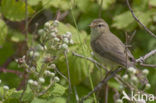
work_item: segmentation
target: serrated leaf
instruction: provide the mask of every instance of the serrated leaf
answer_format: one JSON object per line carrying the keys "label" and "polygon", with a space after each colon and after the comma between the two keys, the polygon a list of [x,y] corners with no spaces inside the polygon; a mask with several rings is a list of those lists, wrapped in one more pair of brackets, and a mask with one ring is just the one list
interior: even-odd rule
{"label": "serrated leaf", "polygon": [[26,90],[23,96],[22,101],[31,101],[33,98],[33,94],[31,89],[30,89],[29,85],[28,85]]}
{"label": "serrated leaf", "polygon": [[[25,3],[23,1],[19,0],[18,1],[14,0],[2,0],[1,3],[1,11],[4,16],[8,19],[12,21],[20,21],[25,19]],[[28,7],[28,13],[30,16],[33,12],[33,10],[29,5]]]}
{"label": "serrated leaf", "polygon": [[62,96],[65,92],[67,88],[66,88],[63,86],[57,83],[55,83],[55,84],[52,91],[51,92],[52,95],[55,96]]}
{"label": "serrated leaf", "polygon": [[5,41],[5,40],[7,36],[8,30],[7,26],[4,21],[0,19],[0,31],[1,29],[0,34],[0,46],[2,46]]}

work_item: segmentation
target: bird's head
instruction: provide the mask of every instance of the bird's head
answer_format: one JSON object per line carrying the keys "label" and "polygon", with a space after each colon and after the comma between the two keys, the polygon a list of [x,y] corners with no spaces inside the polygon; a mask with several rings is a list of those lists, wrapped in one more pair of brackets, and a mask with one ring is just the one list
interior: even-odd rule
{"label": "bird's head", "polygon": [[91,34],[97,35],[103,33],[108,32],[109,31],[109,27],[107,23],[102,19],[97,19],[93,20],[89,26],[91,29]]}

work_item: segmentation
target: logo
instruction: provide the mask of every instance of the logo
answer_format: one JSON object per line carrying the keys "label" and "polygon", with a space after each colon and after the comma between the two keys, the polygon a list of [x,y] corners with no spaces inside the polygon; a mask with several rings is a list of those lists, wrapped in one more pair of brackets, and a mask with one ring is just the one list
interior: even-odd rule
{"label": "logo", "polygon": [[129,97],[125,91],[123,91],[123,95],[125,95],[121,98],[123,99],[121,100],[126,99],[130,101],[154,101],[154,95],[152,94],[148,94],[139,92],[135,93],[132,91],[130,96]]}

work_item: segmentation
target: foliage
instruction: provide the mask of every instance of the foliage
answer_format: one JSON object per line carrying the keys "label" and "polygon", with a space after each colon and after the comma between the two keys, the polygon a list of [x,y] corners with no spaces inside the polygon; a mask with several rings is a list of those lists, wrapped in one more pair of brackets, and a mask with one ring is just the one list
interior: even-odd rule
{"label": "foliage", "polygon": [[[76,103],[77,101],[76,94],[80,98],[86,95],[90,91],[104,78],[105,74],[104,70],[98,70],[94,64],[87,60],[72,55],[72,51],[87,57],[92,57],[91,53],[92,51],[90,47],[90,31],[88,26],[93,19],[98,18],[101,0],[27,0],[28,3],[27,8],[28,14],[26,13],[24,0],[0,0],[0,76],[0,102],[7,103],[58,103],[65,103],[69,100],[69,103]],[[124,42],[125,40],[125,31],[130,35],[136,30],[136,34],[132,42],[132,48],[130,48],[135,58],[137,58],[156,48],[156,40],[149,35],[135,20],[132,16],[126,4],[125,0],[103,0],[102,9],[102,17],[109,25],[112,32]],[[156,34],[155,24],[156,22],[156,0],[132,0],[130,3],[137,18],[145,25]],[[113,97],[117,90],[120,95],[116,99],[120,100],[122,96],[122,91],[126,91],[126,93],[130,93],[129,89],[115,79],[111,79],[108,83],[109,87],[114,89],[109,89],[109,95],[108,97],[109,103],[114,103]],[[148,77],[149,83],[143,91],[154,94],[156,84],[155,77],[156,70],[153,68],[146,68],[138,66],[144,73],[144,75]],[[134,69],[131,68],[127,71],[123,71],[119,74],[124,81],[134,85],[138,89],[142,88],[138,78],[136,78]],[[99,97],[93,95],[84,102],[87,103],[91,103],[93,102],[98,103]],[[150,64],[156,64],[156,55],[155,55],[145,61]],[[28,32],[27,37],[28,41],[26,41],[26,26],[25,22],[28,22]],[[71,88],[69,85],[68,74],[68,67],[69,65]],[[27,15],[29,21],[24,21]],[[57,17],[60,21],[55,20]]]}

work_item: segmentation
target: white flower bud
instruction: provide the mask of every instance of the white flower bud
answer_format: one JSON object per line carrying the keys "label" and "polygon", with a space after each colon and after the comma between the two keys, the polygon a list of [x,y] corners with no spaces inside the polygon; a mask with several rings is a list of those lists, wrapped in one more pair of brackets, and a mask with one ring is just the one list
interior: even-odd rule
{"label": "white flower bud", "polygon": [[45,44],[44,49],[47,50],[47,46]]}
{"label": "white flower bud", "polygon": [[56,65],[55,64],[51,64],[50,67],[52,68],[56,68]]}
{"label": "white flower bud", "polygon": [[2,81],[0,79],[0,85]]}
{"label": "white flower bud", "polygon": [[38,45],[37,48],[37,49],[42,50],[44,50],[44,47],[42,45]]}
{"label": "white flower bud", "polygon": [[33,56],[34,52],[32,51],[30,51],[29,54],[31,56]]}
{"label": "white flower bud", "polygon": [[128,70],[129,72],[134,74],[138,71],[133,67],[129,67]]}
{"label": "white flower bud", "polygon": [[71,38],[70,43],[70,44],[74,44],[74,42]]}
{"label": "white flower bud", "polygon": [[28,81],[29,84],[33,84],[34,81],[31,79],[29,80]]}
{"label": "white flower bud", "polygon": [[59,23],[58,19],[57,21],[56,19],[53,23],[54,26],[57,26]]}
{"label": "white flower bud", "polygon": [[40,77],[39,80],[40,83],[44,83],[45,81],[46,80],[42,77]]}
{"label": "white flower bud", "polygon": [[48,76],[49,76],[49,75],[51,72],[47,70],[43,73]]}
{"label": "white flower bud", "polygon": [[49,28],[51,24],[48,22],[47,21],[44,25],[45,27]]}
{"label": "white flower bud", "polygon": [[49,34],[53,37],[56,37],[56,33],[53,32]]}
{"label": "white flower bud", "polygon": [[151,87],[151,86],[148,82],[146,85],[146,89],[152,88]]}
{"label": "white flower bud", "polygon": [[56,37],[53,39],[58,42],[60,41],[60,39]]}
{"label": "white flower bud", "polygon": [[122,103],[124,102],[120,99],[118,99],[117,98],[116,103]]}
{"label": "white flower bud", "polygon": [[144,73],[142,74],[148,75],[149,74],[149,70],[148,69],[144,69],[142,72]]}
{"label": "white flower bud", "polygon": [[128,75],[126,73],[125,76],[124,74],[122,78],[125,80],[129,79],[128,78]]}
{"label": "white flower bud", "polygon": [[72,33],[70,32],[66,32],[66,35],[69,37],[73,36],[72,35]]}
{"label": "white flower bud", "polygon": [[36,57],[38,57],[40,55],[39,52],[35,52],[34,55]]}
{"label": "white flower bud", "polygon": [[69,43],[69,42],[68,38],[64,38],[63,40],[65,43]]}
{"label": "white flower bud", "polygon": [[52,72],[51,71],[49,76],[54,77],[55,75],[56,74]]}
{"label": "white flower bud", "polygon": [[9,90],[9,87],[6,85],[4,85],[3,88],[5,90]]}
{"label": "white flower bud", "polygon": [[40,35],[44,34],[44,30],[43,29],[39,29],[41,30],[38,30],[38,34]]}
{"label": "white flower bud", "polygon": [[33,81],[33,85],[36,86],[38,85],[38,82],[37,81]]}
{"label": "white flower bud", "polygon": [[68,47],[68,45],[66,44],[62,44],[62,48],[65,49],[69,48]]}
{"label": "white flower bud", "polygon": [[136,76],[132,76],[131,79],[133,81],[137,83],[138,81],[137,77]]}
{"label": "white flower bud", "polygon": [[59,77],[55,76],[57,77],[54,77],[54,81],[57,82],[58,82],[60,81]]}

